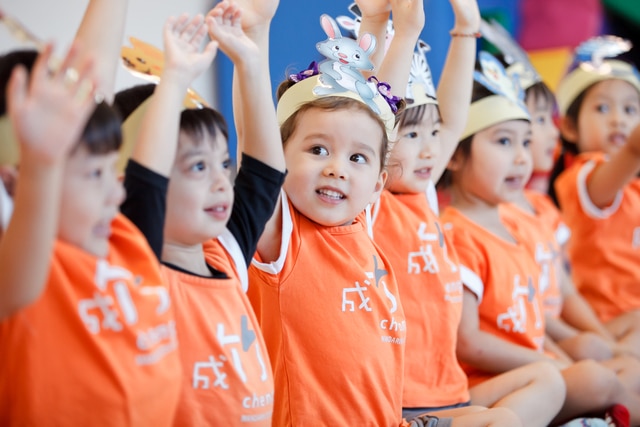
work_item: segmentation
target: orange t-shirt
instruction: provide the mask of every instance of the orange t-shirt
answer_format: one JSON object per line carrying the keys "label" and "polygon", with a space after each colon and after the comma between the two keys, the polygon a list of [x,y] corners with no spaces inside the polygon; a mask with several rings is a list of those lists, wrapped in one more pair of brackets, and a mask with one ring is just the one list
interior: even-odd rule
{"label": "orange t-shirt", "polygon": [[401,424],[403,367],[406,333],[406,323],[394,275],[388,262],[368,236],[362,214],[349,226],[324,227],[309,220],[288,204],[286,195],[282,193],[283,224],[281,252],[278,261],[263,265],[256,258],[249,270],[249,298],[261,314],[259,318],[273,367],[276,393],[273,426],[302,425],[351,425],[396,426]]}
{"label": "orange t-shirt", "polygon": [[385,190],[374,208],[374,239],[391,262],[397,278],[408,327],[405,357],[405,367],[403,397],[403,407],[408,408],[449,406],[469,401],[470,397],[465,373],[458,363],[456,355],[457,332],[462,310],[462,285],[457,255],[434,212],[430,208],[425,194],[393,194]]}
{"label": "orange t-shirt", "polygon": [[[547,195],[535,191],[525,190],[525,195],[536,214],[526,211],[514,204],[504,203],[500,208],[500,213],[505,220],[504,224],[508,227],[514,223],[519,225],[519,229],[525,233],[523,243],[528,246],[540,268],[539,285],[540,292],[542,296],[543,306],[546,314],[558,319],[562,310],[563,298],[559,283],[559,275],[560,269],[564,268],[561,245],[566,241],[569,233],[561,218],[561,214]],[[518,233],[517,229],[509,229],[513,233]]]}
{"label": "orange t-shirt", "polygon": [[274,396],[273,376],[262,334],[248,299],[242,289],[232,258],[216,240],[205,245],[207,261],[219,271],[226,272],[229,278],[205,278],[181,272],[166,266],[162,267],[163,278],[170,288],[176,319],[184,377],[182,392],[175,419],[175,426],[232,425],[271,426]]}
{"label": "orange t-shirt", "polygon": [[[458,254],[461,267],[461,276],[464,286],[477,296],[480,329],[512,343],[542,352],[544,342],[545,324],[540,302],[538,283],[539,269],[526,245],[506,241],[483,228],[453,207],[449,207],[443,212],[442,221],[445,225],[452,227],[452,242]],[[496,374],[481,371],[467,364],[462,364],[468,376],[470,388],[494,376]],[[522,240],[518,226],[514,223],[509,229],[519,231],[515,236],[518,241]]]}
{"label": "orange t-shirt", "polygon": [[0,323],[0,425],[47,425],[154,426],[171,425],[179,395],[181,376],[174,317],[168,289],[161,281],[159,263],[141,233],[121,214],[112,221],[112,234],[107,259],[99,259],[68,243],[56,241],[49,276],[44,292],[38,300]]}
{"label": "orange t-shirt", "polygon": [[571,236],[567,249],[572,269],[573,280],[577,288],[590,304],[602,321],[607,321],[628,311],[640,308],[640,179],[636,178],[619,192],[611,206],[601,209],[591,202],[586,187],[587,181],[596,165],[605,161],[603,154],[580,155],[573,166],[561,174],[555,184],[556,191],[564,219],[571,232]]}

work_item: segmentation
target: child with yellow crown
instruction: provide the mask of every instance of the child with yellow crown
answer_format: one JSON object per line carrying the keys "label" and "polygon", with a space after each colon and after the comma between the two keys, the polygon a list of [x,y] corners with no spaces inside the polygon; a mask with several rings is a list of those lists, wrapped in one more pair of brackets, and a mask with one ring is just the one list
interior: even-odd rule
{"label": "child with yellow crown", "polygon": [[524,103],[524,95],[518,83],[507,75],[499,61],[484,52],[480,54],[481,73],[477,73],[467,126],[461,142],[449,165],[452,185],[452,204],[443,214],[443,220],[452,225],[453,243],[456,247],[462,267],[462,280],[465,287],[462,319],[459,335],[458,355],[468,375],[470,384],[483,383],[496,374],[535,361],[548,361],[560,368],[567,387],[566,399],[554,423],[595,411],[602,411],[618,403],[627,405],[634,420],[639,395],[611,369],[589,360],[570,364],[545,354],[545,322],[540,297],[539,278],[540,270],[529,249],[530,230],[500,214],[501,202],[515,201],[522,191],[531,171],[529,114]]}
{"label": "child with yellow crown", "polygon": [[[318,50],[328,58],[317,66],[291,76],[280,88],[277,110],[288,172],[278,206],[261,239],[250,272],[249,296],[259,318],[274,370],[275,390],[274,425],[361,425],[397,426],[402,424],[402,386],[406,325],[395,276],[387,259],[368,234],[367,206],[377,200],[386,180],[385,161],[399,100],[390,95],[386,83],[362,76],[362,71],[374,69],[368,56],[376,47],[376,38],[364,33],[358,41],[345,38],[332,18],[324,14],[319,21],[328,38],[318,44]],[[422,1],[399,0],[395,2],[402,12],[420,18]],[[414,45],[419,32],[409,28]]]}

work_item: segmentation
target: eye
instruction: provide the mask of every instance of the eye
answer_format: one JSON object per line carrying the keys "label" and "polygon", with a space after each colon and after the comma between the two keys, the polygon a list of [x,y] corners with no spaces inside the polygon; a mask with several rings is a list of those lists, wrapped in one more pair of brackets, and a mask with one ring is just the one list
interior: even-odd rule
{"label": "eye", "polygon": [[224,169],[228,169],[230,168],[232,163],[230,159],[227,159],[222,162],[222,166]]}
{"label": "eye", "polygon": [[604,104],[599,104],[596,106],[596,110],[601,113],[605,113],[609,112],[609,108],[608,105]]}
{"label": "eye", "polygon": [[356,60],[360,60],[361,57],[359,53],[355,53],[354,56],[354,57]]}
{"label": "eye", "polygon": [[313,146],[310,151],[311,151],[312,154],[320,156],[326,156],[329,154],[328,153],[327,149],[321,146]]}
{"label": "eye", "polygon": [[434,129],[431,134],[432,137],[435,137],[439,135],[440,131],[439,129]]}
{"label": "eye", "polygon": [[414,131],[410,132],[409,132],[403,136],[404,138],[411,139],[416,139],[418,137],[418,133]]}
{"label": "eye", "polygon": [[340,47],[338,45],[334,45],[332,48],[332,50],[336,51],[336,52],[340,50]]}
{"label": "eye", "polygon": [[629,115],[636,115],[638,111],[638,110],[637,106],[633,105],[627,105],[629,106],[625,106],[625,113]]}
{"label": "eye", "polygon": [[199,161],[190,166],[189,171],[194,172],[200,172],[205,170],[206,169],[206,165],[204,161]]}
{"label": "eye", "polygon": [[523,141],[523,145],[525,148],[529,148],[531,143],[531,140],[529,139],[527,139]]}
{"label": "eye", "polygon": [[501,137],[503,138],[499,138],[496,142],[501,145],[506,146],[507,146],[511,145],[511,141],[510,139],[506,137]]}
{"label": "eye", "polygon": [[544,125],[546,123],[546,119],[545,116],[537,116],[535,120],[536,123],[540,125]]}
{"label": "eye", "polygon": [[368,162],[368,158],[364,155],[359,153],[357,154],[355,154],[350,157],[350,161],[361,164],[365,164]]}
{"label": "eye", "polygon": [[99,179],[102,177],[103,173],[102,169],[101,168],[97,168],[92,170],[88,173],[88,177],[92,179]]}

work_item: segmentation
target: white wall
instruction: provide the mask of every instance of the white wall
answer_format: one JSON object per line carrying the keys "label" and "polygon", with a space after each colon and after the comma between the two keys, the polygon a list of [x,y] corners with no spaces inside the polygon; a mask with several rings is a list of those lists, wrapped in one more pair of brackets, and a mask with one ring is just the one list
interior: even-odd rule
{"label": "white wall", "polygon": [[[66,49],[72,40],[89,0],[0,0],[0,9],[21,22],[33,33],[42,39],[55,41],[58,49]],[[133,36],[163,49],[161,31],[165,19],[171,15],[178,15],[184,12],[192,14],[206,13],[215,1],[211,0],[181,0],[177,1],[159,0],[129,0],[129,5],[124,35],[123,44],[127,41],[129,36]],[[208,73],[202,76],[193,84],[194,89],[213,105],[217,104],[214,95],[213,69]],[[0,23],[0,54],[22,46],[10,35],[5,26]],[[118,71],[116,83],[117,90],[143,82],[134,77],[121,67]]]}

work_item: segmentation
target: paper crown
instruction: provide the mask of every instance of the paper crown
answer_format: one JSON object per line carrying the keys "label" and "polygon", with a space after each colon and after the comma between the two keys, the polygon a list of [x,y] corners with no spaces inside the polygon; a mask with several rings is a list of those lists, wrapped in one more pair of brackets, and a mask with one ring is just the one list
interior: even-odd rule
{"label": "paper crown", "polygon": [[524,91],[537,83],[543,80],[535,68],[531,63],[527,54],[504,27],[495,20],[488,22],[481,19],[480,31],[483,37],[499,49],[505,61],[508,65],[506,69],[507,74],[517,78]]}
{"label": "paper crown", "polygon": [[432,74],[426,58],[426,52],[430,51],[430,46],[422,40],[418,40],[413,56],[412,61],[409,79],[405,96],[408,108],[416,107],[420,105],[431,104],[438,104],[436,93],[436,89],[433,83]]}
{"label": "paper crown", "polygon": [[484,129],[499,123],[511,120],[525,120],[530,121],[530,117],[524,101],[524,92],[516,79],[508,75],[502,64],[488,52],[483,51],[479,52],[479,61],[482,71],[474,71],[474,81],[482,85],[494,94],[480,99],[470,105],[466,127],[460,139],[460,141]]}
{"label": "paper crown", "polygon": [[317,50],[327,58],[318,64],[317,71],[314,67],[289,77],[296,83],[287,89],[281,97],[277,106],[277,116],[280,126],[303,105],[317,99],[330,96],[350,98],[362,102],[381,118],[389,135],[392,135],[395,122],[395,111],[391,108],[399,103],[400,99],[389,95],[389,87],[384,83],[378,82],[375,78],[365,79],[360,70],[373,70],[373,65],[369,59],[369,54],[375,49],[376,43],[375,37],[369,34],[363,35],[359,41],[342,36],[336,22],[329,16],[325,14],[320,17],[321,25],[329,38],[316,44]]}
{"label": "paper crown", "polygon": [[[137,77],[155,84],[159,83],[164,67],[164,53],[159,49],[134,37],[129,37],[132,47],[125,46],[121,47],[121,57],[123,66],[132,74]],[[127,162],[133,151],[143,119],[153,94],[134,110],[125,120],[122,125],[123,140],[117,165],[117,170],[123,172]],[[183,109],[199,109],[208,106],[207,101],[190,87],[183,101]]]}
{"label": "paper crown", "polygon": [[568,109],[578,96],[595,83],[611,79],[618,79],[630,83],[640,94],[640,75],[634,66],[621,60],[609,59],[628,51],[631,47],[631,43],[621,38],[607,35],[592,38],[582,43],[576,48],[573,62],[567,74],[562,78],[557,87],[556,96],[560,114],[565,115]]}

